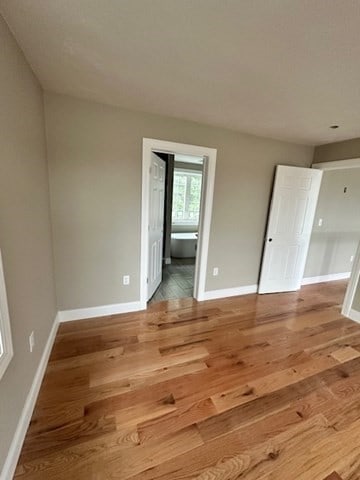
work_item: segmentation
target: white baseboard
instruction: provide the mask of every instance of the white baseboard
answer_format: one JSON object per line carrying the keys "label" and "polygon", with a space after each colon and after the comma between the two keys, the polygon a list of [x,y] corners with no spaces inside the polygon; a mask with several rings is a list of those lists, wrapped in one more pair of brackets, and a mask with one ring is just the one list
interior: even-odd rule
{"label": "white baseboard", "polygon": [[302,283],[302,285],[306,285],[325,282],[347,279],[349,279],[350,278],[351,272],[346,272],[342,273],[324,275],[320,276],[308,277],[303,278]]}
{"label": "white baseboard", "polygon": [[165,264],[167,265],[172,263],[171,258],[172,257],[166,257],[165,260]]}
{"label": "white baseboard", "polygon": [[356,310],[352,309],[350,309],[349,314],[348,313],[347,317],[356,322],[360,323],[360,312]]}
{"label": "white baseboard", "polygon": [[59,322],[57,314],[55,319],[48,338],[30,389],[23,408],[11,445],[0,476],[0,480],[8,480],[12,479],[15,471],[25,437],[32,415],[36,402],[48,361],[57,332]]}
{"label": "white baseboard", "polygon": [[141,301],[132,302],[115,304],[106,305],[94,307],[59,311],[59,321],[63,322],[92,318],[116,314],[127,313],[146,309],[146,302],[144,305]]}
{"label": "white baseboard", "polygon": [[225,289],[205,291],[201,300],[208,300],[217,299],[235,296],[245,295],[249,294],[256,293],[258,289],[258,285],[249,285],[245,286],[237,287]]}

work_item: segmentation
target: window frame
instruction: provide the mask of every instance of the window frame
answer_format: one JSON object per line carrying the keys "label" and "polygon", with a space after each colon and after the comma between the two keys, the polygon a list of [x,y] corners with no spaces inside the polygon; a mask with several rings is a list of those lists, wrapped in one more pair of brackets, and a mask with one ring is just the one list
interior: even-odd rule
{"label": "window frame", "polygon": [[[199,214],[199,217],[197,221],[180,219],[174,221],[172,216],[172,225],[177,226],[182,226],[180,225],[189,226],[197,226],[200,220],[201,198],[203,182],[203,174],[202,170],[188,169],[182,167],[180,168],[174,167],[174,179],[177,172],[185,174],[187,176],[185,196],[185,207],[184,211],[186,211],[186,204],[190,203],[189,202],[190,190],[187,185],[191,182],[190,181],[189,177],[193,176],[197,176],[201,178],[200,189]],[[174,185],[173,190],[172,195],[174,195]]]}
{"label": "window frame", "polygon": [[14,354],[13,347],[11,332],[10,321],[7,298],[3,266],[1,251],[0,252],[0,382],[3,377],[8,366],[9,365]]}

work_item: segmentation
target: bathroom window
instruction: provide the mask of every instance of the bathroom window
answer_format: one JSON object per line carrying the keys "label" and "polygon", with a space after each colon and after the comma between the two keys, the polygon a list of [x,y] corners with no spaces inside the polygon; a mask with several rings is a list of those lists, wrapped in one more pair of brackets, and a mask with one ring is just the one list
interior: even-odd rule
{"label": "bathroom window", "polygon": [[179,224],[198,225],[199,221],[200,205],[202,178],[202,173],[187,170],[175,169],[174,173],[173,192],[172,221],[173,224]]}
{"label": "bathroom window", "polygon": [[11,336],[10,323],[6,293],[1,254],[0,251],[0,381],[4,374],[13,356],[13,350]]}

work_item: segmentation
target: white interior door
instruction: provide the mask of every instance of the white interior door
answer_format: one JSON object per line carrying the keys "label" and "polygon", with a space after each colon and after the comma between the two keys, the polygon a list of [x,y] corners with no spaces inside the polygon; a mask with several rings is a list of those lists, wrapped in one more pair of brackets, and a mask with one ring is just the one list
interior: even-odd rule
{"label": "white interior door", "polygon": [[270,210],[259,287],[259,293],[272,293],[298,290],[301,286],[309,245],[317,202],[321,183],[322,171],[308,168],[277,166],[273,193]]}
{"label": "white interior door", "polygon": [[165,170],[166,166],[165,162],[152,152],[151,155],[150,181],[149,218],[149,229],[148,282],[147,301],[151,298],[161,282],[162,278],[163,233],[164,215],[165,180]]}

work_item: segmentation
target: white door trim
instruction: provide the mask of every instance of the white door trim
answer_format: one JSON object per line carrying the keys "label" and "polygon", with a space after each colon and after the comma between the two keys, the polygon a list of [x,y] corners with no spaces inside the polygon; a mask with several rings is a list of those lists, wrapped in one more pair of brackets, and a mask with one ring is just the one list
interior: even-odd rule
{"label": "white door trim", "polygon": [[312,168],[317,169],[330,171],[328,170],[336,170],[354,168],[359,168],[360,166],[360,158],[353,158],[355,159],[351,159],[334,161],[318,163],[314,163],[312,164]]}
{"label": "white door trim", "polygon": [[3,353],[1,356],[1,344],[0,347],[0,381],[14,355],[12,339],[9,313],[5,282],[2,258],[1,251],[0,252],[0,341],[2,344],[3,349]]}
{"label": "white door trim", "polygon": [[341,314],[347,317],[350,317],[350,313],[352,309],[352,306],[357,287],[360,280],[360,244],[359,244],[354,260],[353,266],[350,278],[346,292]]}
{"label": "white door trim", "polygon": [[166,153],[177,153],[186,155],[201,156],[205,157],[202,197],[201,215],[199,227],[199,240],[196,259],[194,286],[194,298],[200,301],[205,299],[205,286],[212,210],[216,162],[217,150],[213,148],[177,143],[155,139],[143,138],[142,179],[141,234],[141,251],[140,274],[140,302],[145,308],[147,300],[147,276],[148,254],[148,233],[149,211],[149,192],[150,170],[151,152],[155,150]]}

